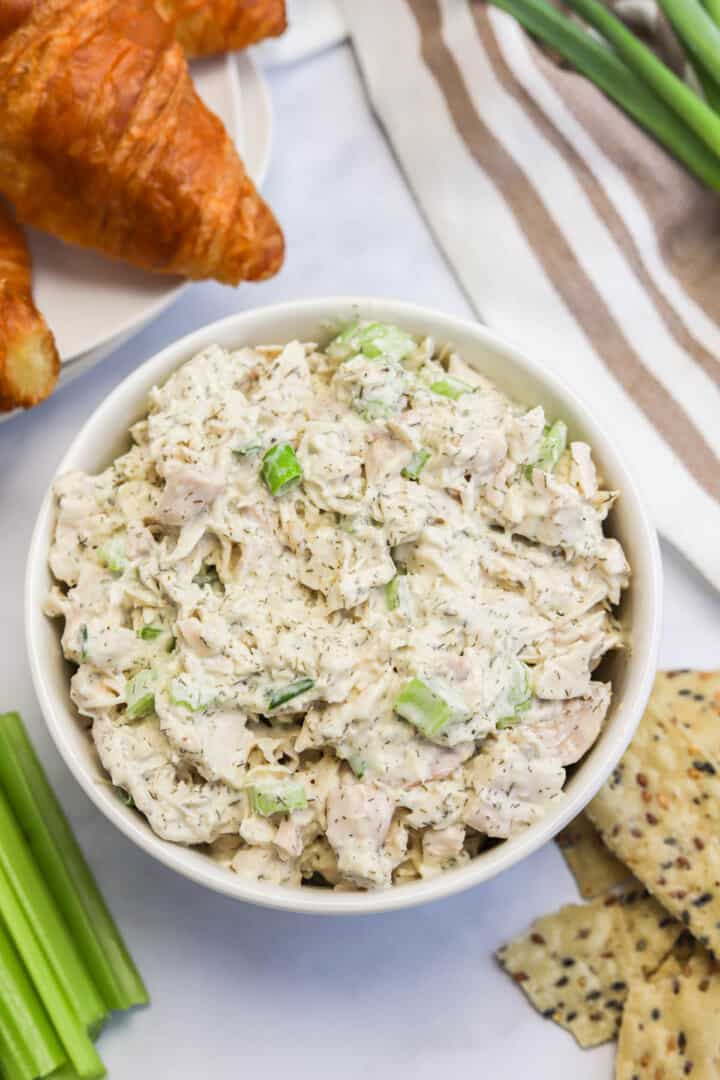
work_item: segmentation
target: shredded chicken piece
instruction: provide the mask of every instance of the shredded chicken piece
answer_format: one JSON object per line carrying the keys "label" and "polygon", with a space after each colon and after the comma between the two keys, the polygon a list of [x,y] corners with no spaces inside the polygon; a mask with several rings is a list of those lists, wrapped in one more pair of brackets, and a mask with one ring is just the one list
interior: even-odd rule
{"label": "shredded chicken piece", "polygon": [[178,526],[184,525],[212,503],[223,492],[224,482],[223,477],[219,474],[196,467],[186,466],[179,466],[166,474],[166,485],[158,506],[157,520],[165,525]]}
{"label": "shredded chicken piece", "polygon": [[327,838],[337,856],[339,870],[343,877],[360,886],[388,885],[392,867],[383,846],[391,824],[394,806],[392,799],[387,792],[376,786],[353,781],[346,775],[341,786],[331,793],[328,799],[327,812]]}
{"label": "shredded chicken piece", "polygon": [[611,700],[611,684],[593,682],[586,697],[579,697],[564,701],[536,701],[526,718],[527,729],[537,738],[546,751],[556,757],[562,766],[568,766],[580,760],[594,744],[599,734]]}
{"label": "shredded chicken piece", "polygon": [[469,769],[474,794],[469,799],[464,812],[463,821],[479,832],[495,838],[507,838],[540,818],[551,802],[561,796],[565,778],[565,771],[556,758],[545,754],[542,742],[531,734],[522,730],[515,732],[501,731],[490,740],[485,752],[476,756]]}

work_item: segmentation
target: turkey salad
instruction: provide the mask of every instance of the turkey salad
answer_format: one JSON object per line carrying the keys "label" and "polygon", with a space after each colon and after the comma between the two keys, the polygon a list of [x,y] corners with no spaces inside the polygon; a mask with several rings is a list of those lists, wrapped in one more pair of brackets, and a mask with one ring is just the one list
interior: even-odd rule
{"label": "turkey salad", "polygon": [[148,416],[133,426],[131,448],[98,476],[70,473],[56,482],[57,518],[49,562],[57,583],[47,600],[47,614],[64,617],[63,654],[76,666],[70,690],[111,780],[164,840],[199,846],[241,876],[287,885],[322,884],[340,889],[375,888],[429,876],[464,863],[494,839],[507,838],[538,820],[562,794],[567,769],[594,745],[610,703],[611,686],[592,677],[604,654],[624,644],[613,610],[630,575],[621,546],[602,529],[616,494],[602,489],[587,444],[569,442],[564,422],[515,403],[451,349],[385,324],[355,323],[321,348],[314,344],[204,350],[150,393]]}

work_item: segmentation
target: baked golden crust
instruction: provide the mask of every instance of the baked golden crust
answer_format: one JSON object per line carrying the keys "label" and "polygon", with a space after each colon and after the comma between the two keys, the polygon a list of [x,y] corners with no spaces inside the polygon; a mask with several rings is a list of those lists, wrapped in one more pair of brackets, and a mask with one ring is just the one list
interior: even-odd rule
{"label": "baked golden crust", "polygon": [[0,202],[0,411],[35,405],[49,395],[55,385],[59,369],[59,359],[53,336],[34,304],[32,294],[30,253],[23,233],[17,226],[4,206]]}
{"label": "baked golden crust", "polygon": [[30,12],[35,0],[4,0],[0,5],[0,40],[6,37],[22,23]]}
{"label": "baked golden crust", "polygon": [[280,35],[287,27],[285,0],[155,0],[156,10],[174,27],[176,36],[189,57],[204,56],[219,52],[242,49],[255,44],[268,37]]}
{"label": "baked golden crust", "polygon": [[[92,248],[150,270],[198,279],[211,278],[230,284],[272,276],[282,263],[284,246],[280,227],[250,180],[222,123],[198,98],[181,48],[173,39],[173,28],[158,15],[150,0],[37,0],[25,21],[0,44],[0,190],[13,202],[19,218],[73,243]],[[5,1],[0,0],[0,25]]]}

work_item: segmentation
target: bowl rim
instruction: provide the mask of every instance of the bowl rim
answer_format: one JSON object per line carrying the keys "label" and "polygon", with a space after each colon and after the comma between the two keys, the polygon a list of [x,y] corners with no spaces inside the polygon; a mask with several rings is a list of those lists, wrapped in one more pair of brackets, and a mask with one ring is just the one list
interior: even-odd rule
{"label": "bowl rim", "polygon": [[[48,730],[67,767],[92,802],[121,832],[152,857],[184,876],[219,893],[261,906],[307,914],[365,914],[402,909],[453,895],[495,877],[545,844],[587,805],[614,768],[635,732],[650,693],[657,665],[661,624],[662,574],[659,544],[633,475],[590,410],[570,387],[505,337],[479,323],[408,302],[372,296],[333,296],[286,301],[236,313],[188,333],[138,365],[90,414],[63,455],[49,483],[36,518],[26,564],[24,605],[26,643],[33,683]],[[47,618],[42,611],[47,563],[47,545],[54,508],[52,490],[57,477],[80,463],[86,438],[104,424],[109,441],[118,434],[112,423],[113,410],[121,403],[144,400],[149,373],[170,371],[235,327],[241,340],[244,324],[305,316],[327,324],[347,310],[372,310],[373,317],[413,325],[413,320],[440,325],[451,341],[454,332],[469,335],[479,345],[508,360],[521,375],[528,376],[559,398],[586,433],[594,449],[598,448],[613,477],[620,477],[623,504],[633,503],[630,530],[640,556],[633,570],[637,579],[640,561],[649,587],[644,640],[633,643],[624,695],[618,707],[623,719],[595,750],[592,767],[580,766],[572,780],[572,789],[551,812],[516,836],[488,850],[461,867],[427,879],[372,892],[337,893],[330,890],[270,885],[239,877],[201,853],[156,837],[147,823],[115,797],[110,784],[99,784],[89,765],[78,756],[71,744],[67,708],[59,700],[45,674],[38,630]]]}

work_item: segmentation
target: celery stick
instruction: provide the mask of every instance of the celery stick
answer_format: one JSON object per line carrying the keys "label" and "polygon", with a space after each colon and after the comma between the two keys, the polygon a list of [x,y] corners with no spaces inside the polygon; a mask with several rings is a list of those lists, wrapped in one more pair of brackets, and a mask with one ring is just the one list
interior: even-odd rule
{"label": "celery stick", "polygon": [[106,1009],[78,953],[66,926],[59,914],[52,897],[34,861],[21,831],[0,788],[0,863],[29,922],[33,926],[37,938],[65,993],[69,1003],[87,1029],[96,1028],[106,1017]]}
{"label": "celery stick", "polygon": [[66,1059],[62,1048],[16,950],[4,927],[0,923],[0,1062],[6,1076],[26,1080],[52,1072]]}
{"label": "celery stick", "polygon": [[587,31],[562,14],[546,0],[490,0],[494,4],[512,15],[535,36],[550,45],[577,69],[590,79],[662,144],[707,186],[720,191],[720,161],[693,133],[675,112],[607,46],[599,42]]}
{"label": "celery stick", "polygon": [[4,1080],[34,1080],[36,1074],[18,1051],[18,1047],[14,1044],[6,1041],[0,1028],[0,1077]]}
{"label": "celery stick", "polygon": [[149,1002],[147,991],[98,888],[91,871],[79,847],[61,807],[54,794],[17,713],[0,716],[0,782],[28,839],[39,868],[71,932],[77,947],[108,1008],[122,1009]]}
{"label": "celery stick", "polygon": [[424,682],[416,677],[404,685],[393,706],[396,713],[414,726],[426,737],[430,737],[438,733],[452,718],[452,710],[447,702]]}
{"label": "celery stick", "polygon": [[382,358],[389,359],[401,363],[416,347],[416,341],[408,334],[395,325],[374,322],[361,325],[356,322],[350,325],[329,343],[325,350],[328,356],[343,362],[361,353],[369,359]]}
{"label": "celery stick", "polygon": [[304,810],[307,806],[307,798],[304,786],[300,784],[278,784],[273,787],[252,787],[250,791],[251,805],[254,812],[259,815],[265,817],[280,813],[289,814],[296,810]]}
{"label": "celery stick", "polygon": [[105,1069],[88,1035],[84,1025],[70,1004],[62,986],[48,960],[3,868],[0,865],[0,914],[51,1021],[69,1059],[83,1080],[94,1080],[105,1074]]}

